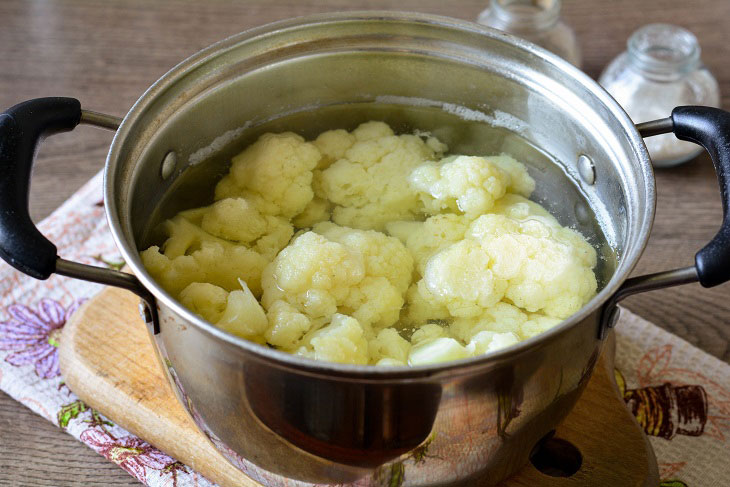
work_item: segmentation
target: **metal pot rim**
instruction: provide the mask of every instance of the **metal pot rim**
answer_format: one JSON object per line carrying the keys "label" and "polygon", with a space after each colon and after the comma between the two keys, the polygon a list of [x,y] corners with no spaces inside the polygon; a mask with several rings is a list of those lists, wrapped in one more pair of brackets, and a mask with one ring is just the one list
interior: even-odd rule
{"label": "metal pot rim", "polygon": [[[587,75],[560,57],[527,41],[478,24],[448,17],[419,13],[384,11],[357,11],[319,14],[275,22],[239,33],[205,48],[178,64],[147,89],[125,116],[114,137],[106,161],[104,176],[104,191],[106,217],[114,239],[125,261],[140,281],[159,301],[202,331],[276,366],[292,368],[315,375],[347,377],[368,380],[417,378],[446,373],[465,373],[475,368],[487,367],[509,360],[549,343],[599,310],[617,291],[636,265],[647,243],[654,217],[656,199],[654,177],[649,155],[641,137],[630,118],[612,97]],[[431,24],[480,34],[528,51],[574,78],[602,102],[619,122],[638,157],[636,170],[642,173],[648,202],[639,218],[651,224],[642,227],[622,256],[621,264],[604,288],[576,313],[552,329],[507,348],[487,355],[439,364],[416,366],[375,367],[340,364],[307,359],[259,345],[221,330],[185,308],[155,282],[141,263],[137,249],[127,241],[119,217],[119,210],[116,205],[114,176],[124,141],[130,136],[130,129],[157,95],[191,71],[239,44],[261,36],[274,35],[278,32],[311,25],[364,20],[382,20]]]}

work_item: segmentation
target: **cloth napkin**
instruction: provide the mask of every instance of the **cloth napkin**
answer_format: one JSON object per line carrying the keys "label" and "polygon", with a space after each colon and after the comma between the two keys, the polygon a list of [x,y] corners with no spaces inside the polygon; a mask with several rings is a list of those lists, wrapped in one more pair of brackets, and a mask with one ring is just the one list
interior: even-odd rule
{"label": "cloth napkin", "polygon": [[[624,309],[617,329],[616,377],[627,404],[648,436],[658,459],[662,487],[728,485],[730,477],[730,366]],[[81,402],[65,385],[59,369],[58,350],[61,329],[78,306],[101,289],[100,285],[54,276],[46,281],[38,281],[21,274],[2,262],[0,269],[0,389],[119,466],[141,482],[149,486],[206,487],[214,485],[191,469],[116,425]],[[120,269],[123,263],[107,227],[101,192],[102,174],[98,174],[40,225],[41,231],[58,246],[59,255],[71,260]]]}

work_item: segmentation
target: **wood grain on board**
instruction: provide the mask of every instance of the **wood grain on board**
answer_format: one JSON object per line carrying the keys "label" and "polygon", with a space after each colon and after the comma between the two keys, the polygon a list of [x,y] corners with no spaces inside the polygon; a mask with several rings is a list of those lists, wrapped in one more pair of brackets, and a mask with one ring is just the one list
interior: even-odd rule
{"label": "wood grain on board", "polygon": [[[146,325],[140,319],[137,306],[139,299],[131,293],[115,288],[106,288],[76,312],[64,328],[60,350],[61,369],[67,384],[86,404],[100,411],[111,420],[196,470],[222,487],[261,487],[228,463],[196,427],[176,398],[157,359]],[[617,485],[655,487],[658,483],[656,461],[648,441],[624,403],[613,380],[613,341],[610,342],[578,404],[556,432],[556,437],[567,441],[579,449],[583,463],[577,473],[569,477],[554,477],[543,474],[529,464],[519,474],[503,483],[502,487],[540,486],[547,487],[569,487],[576,486],[613,487]],[[611,425],[611,440],[607,442],[606,425]]]}
{"label": "wood grain on board", "polygon": [[[215,0],[194,2],[182,0],[1,0],[0,5],[0,105],[2,109],[29,98],[57,95],[78,97],[86,108],[122,116],[150,84],[181,60],[209,44],[250,27],[275,20],[315,12],[355,9],[396,9],[435,13],[473,20],[489,0]],[[635,28],[651,22],[677,23],[695,32],[703,48],[702,58],[719,80],[724,107],[730,107],[730,44],[726,39],[730,2],[715,0],[637,2],[633,0],[563,0],[564,19],[575,29],[583,51],[583,69],[595,78],[613,57],[624,49],[626,39]],[[134,479],[47,422],[0,392],[0,485],[35,486],[139,485]],[[649,245],[635,273],[657,271],[690,264],[696,251],[717,231],[722,215],[718,189],[709,158],[705,154],[683,167],[657,172],[657,215]],[[626,307],[719,358],[730,361],[730,285],[707,290],[696,284],[634,296],[625,302]],[[102,167],[113,134],[90,127],[79,127],[73,132],[48,139],[39,151],[31,192],[31,209],[34,219],[41,220]]]}

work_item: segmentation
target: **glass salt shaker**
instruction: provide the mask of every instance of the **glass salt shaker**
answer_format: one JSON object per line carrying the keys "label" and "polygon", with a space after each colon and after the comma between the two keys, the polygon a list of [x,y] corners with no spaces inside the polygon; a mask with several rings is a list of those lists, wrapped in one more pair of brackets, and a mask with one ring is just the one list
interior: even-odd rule
{"label": "glass salt shaker", "polygon": [[[635,123],[639,123],[669,117],[673,108],[683,105],[701,105],[718,107],[720,102],[719,88],[716,79],[700,61],[700,47],[695,36],[687,30],[677,26],[665,24],[650,24],[634,32],[627,42],[627,51],[621,54],[608,65],[600,77],[599,82],[619,103]],[[697,145],[679,140],[672,134],[665,134],[644,139],[655,167],[671,167],[692,159],[703,150]]]}
{"label": "glass salt shaker", "polygon": [[576,66],[580,67],[581,61],[580,50],[573,30],[560,19],[561,0],[491,0],[488,8],[481,12],[477,19],[478,23],[510,33],[539,45],[560,56]]}

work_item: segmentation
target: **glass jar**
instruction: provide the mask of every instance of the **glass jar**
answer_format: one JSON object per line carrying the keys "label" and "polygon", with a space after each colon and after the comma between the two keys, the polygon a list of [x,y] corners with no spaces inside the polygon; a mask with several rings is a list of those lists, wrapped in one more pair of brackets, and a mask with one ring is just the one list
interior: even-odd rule
{"label": "glass jar", "polygon": [[[623,107],[635,123],[639,123],[668,117],[675,106],[690,105],[720,106],[719,84],[700,60],[700,47],[695,36],[687,30],[677,26],[665,24],[650,24],[636,31],[627,41],[627,51],[621,54],[608,65],[600,77],[599,82]],[[647,138],[645,141],[655,167],[668,167],[680,164],[693,158],[702,151],[701,147],[691,143],[678,140],[672,133]]]}
{"label": "glass jar", "polygon": [[477,19],[478,23],[510,33],[539,45],[560,56],[576,66],[580,67],[581,61],[580,50],[573,30],[560,20],[561,0],[490,0],[490,7],[481,12]]}

